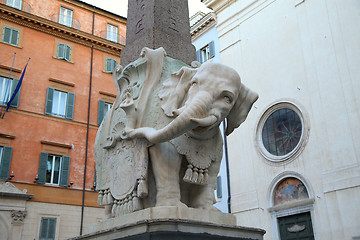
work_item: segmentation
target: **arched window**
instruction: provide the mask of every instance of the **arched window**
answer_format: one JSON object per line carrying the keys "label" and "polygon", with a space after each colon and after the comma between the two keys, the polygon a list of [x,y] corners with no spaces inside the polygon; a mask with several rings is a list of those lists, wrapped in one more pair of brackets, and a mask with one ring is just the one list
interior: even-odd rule
{"label": "arched window", "polygon": [[291,177],[287,178],[286,178],[279,183],[275,190],[274,197],[274,205],[277,206],[277,205],[289,203],[295,201],[299,201],[304,199],[308,199],[309,197],[307,190],[305,186],[299,179]]}

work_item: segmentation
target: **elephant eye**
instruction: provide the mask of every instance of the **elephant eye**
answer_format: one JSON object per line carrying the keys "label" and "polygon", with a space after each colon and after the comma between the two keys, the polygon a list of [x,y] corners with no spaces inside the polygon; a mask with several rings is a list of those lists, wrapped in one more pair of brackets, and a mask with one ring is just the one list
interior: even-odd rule
{"label": "elephant eye", "polygon": [[231,97],[227,96],[225,96],[223,97],[224,101],[228,104],[231,104],[232,102],[232,101]]}

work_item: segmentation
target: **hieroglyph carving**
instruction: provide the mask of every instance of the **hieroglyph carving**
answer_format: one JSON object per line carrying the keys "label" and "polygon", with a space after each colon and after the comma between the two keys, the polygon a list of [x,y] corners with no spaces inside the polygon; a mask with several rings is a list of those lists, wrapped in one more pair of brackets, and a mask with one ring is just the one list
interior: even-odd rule
{"label": "hieroglyph carving", "polygon": [[[169,15],[169,28],[175,31],[179,32],[177,25],[177,23],[180,19],[179,20],[180,16],[178,14],[177,5],[175,4],[170,4]],[[169,0],[172,1],[174,0]]]}
{"label": "hieroglyph carving", "polygon": [[222,138],[219,128],[221,122],[227,119],[226,135],[229,134],[245,120],[258,95],[242,84],[236,71],[226,66],[216,63],[206,63],[190,67],[180,61],[167,57],[163,47],[156,50],[144,48],[139,59],[124,68],[118,66],[114,71],[113,76],[117,91],[117,97],[111,109],[105,117],[98,131],[95,146],[98,198],[99,204],[105,206],[107,217],[113,217],[153,206],[178,206],[214,210],[214,190],[222,156]]}
{"label": "hieroglyph carving", "polygon": [[136,5],[137,13],[139,18],[137,20],[136,24],[136,28],[135,33],[137,34],[143,30],[144,28],[143,23],[145,15],[145,0],[136,0]]}

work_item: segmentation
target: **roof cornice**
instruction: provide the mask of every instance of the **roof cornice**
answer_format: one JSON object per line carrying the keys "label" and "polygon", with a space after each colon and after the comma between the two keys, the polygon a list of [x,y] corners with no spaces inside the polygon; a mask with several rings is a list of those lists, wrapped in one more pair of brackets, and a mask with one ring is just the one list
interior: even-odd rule
{"label": "roof cornice", "polygon": [[109,41],[100,37],[69,27],[65,26],[53,21],[43,18],[27,12],[16,9],[0,3],[0,18],[14,23],[20,25],[37,30],[38,31],[44,32],[50,35],[80,44],[89,47],[94,47],[95,49],[113,54],[118,55],[124,47],[124,45]]}
{"label": "roof cornice", "polygon": [[235,0],[201,0],[206,6],[207,7],[211,9],[215,12],[217,13],[223,10],[225,7],[233,2],[237,1]]}
{"label": "roof cornice", "polygon": [[216,17],[215,13],[211,12],[207,14],[197,22],[193,25],[191,27],[190,31],[192,39],[193,41],[205,32],[210,29],[216,25]]}

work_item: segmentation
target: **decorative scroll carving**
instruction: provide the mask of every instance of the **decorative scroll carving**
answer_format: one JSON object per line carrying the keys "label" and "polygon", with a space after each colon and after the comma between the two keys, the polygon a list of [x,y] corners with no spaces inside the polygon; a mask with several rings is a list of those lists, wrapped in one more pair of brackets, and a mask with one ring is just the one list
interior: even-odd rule
{"label": "decorative scroll carving", "polygon": [[26,218],[27,212],[25,211],[12,211],[11,214],[12,220],[12,224],[15,224],[20,225],[18,224],[23,224],[24,220],[25,216]]}

